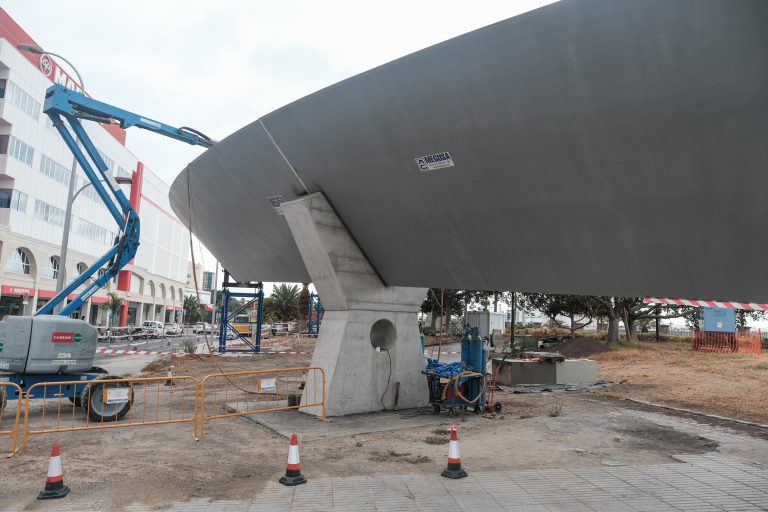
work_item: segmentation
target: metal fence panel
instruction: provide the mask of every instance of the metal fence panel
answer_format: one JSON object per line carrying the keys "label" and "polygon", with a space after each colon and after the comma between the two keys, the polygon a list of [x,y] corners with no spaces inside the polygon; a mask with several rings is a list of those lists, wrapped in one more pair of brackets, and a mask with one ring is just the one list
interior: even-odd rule
{"label": "metal fence panel", "polygon": [[[0,392],[2,394],[0,406],[0,436],[8,436],[10,439],[10,445],[8,457],[13,456],[16,452],[20,415],[22,408],[22,390],[17,384],[9,382],[0,382]],[[13,399],[14,395],[18,398]]]}
{"label": "metal fence panel", "polygon": [[[196,378],[189,376],[101,379],[88,381],[84,387],[81,380],[44,383],[36,383],[28,388],[24,408],[24,424],[22,450],[26,447],[29,436],[49,433],[181,423],[193,423],[193,439],[198,440],[197,432],[199,393],[199,384]],[[67,385],[79,385],[85,389],[77,401],[67,397],[63,391]],[[35,399],[30,396],[40,387],[45,398]]]}
{"label": "metal fence panel", "polygon": [[[319,366],[221,373],[207,375],[202,381],[200,399],[201,420],[200,439],[204,438],[206,420],[305,408],[317,408],[320,418],[325,418],[325,372]],[[305,384],[312,379],[312,395],[304,395]]]}

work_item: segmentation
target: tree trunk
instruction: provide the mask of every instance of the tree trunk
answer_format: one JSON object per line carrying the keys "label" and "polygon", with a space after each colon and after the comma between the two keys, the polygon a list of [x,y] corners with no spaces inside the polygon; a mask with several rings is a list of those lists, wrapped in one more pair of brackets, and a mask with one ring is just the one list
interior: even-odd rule
{"label": "tree trunk", "polygon": [[446,336],[451,336],[450,326],[451,314],[450,308],[448,304],[445,304],[445,310],[444,327]]}
{"label": "tree trunk", "polygon": [[606,341],[609,343],[619,341],[619,322],[620,320],[618,316],[614,314],[608,314],[608,328]]}
{"label": "tree trunk", "polygon": [[628,340],[633,341],[639,341],[636,324],[634,317],[629,316],[624,319],[625,329],[626,336]]}
{"label": "tree trunk", "polygon": [[438,315],[437,316],[436,311],[433,307],[433,309],[431,313],[431,317],[430,332],[436,332],[437,323]]}
{"label": "tree trunk", "polygon": [[574,324],[575,318],[574,319],[575,316],[572,312],[569,316],[570,320],[570,336],[571,340],[576,338],[575,333],[576,329]]}

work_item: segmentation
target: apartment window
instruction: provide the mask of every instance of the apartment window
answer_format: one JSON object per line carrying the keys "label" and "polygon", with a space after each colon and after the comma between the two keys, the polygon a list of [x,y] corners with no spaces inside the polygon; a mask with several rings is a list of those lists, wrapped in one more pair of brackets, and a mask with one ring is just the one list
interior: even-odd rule
{"label": "apartment window", "polygon": [[10,207],[21,212],[26,214],[27,209],[28,195],[17,190],[14,190],[11,198],[11,202]]}
{"label": "apartment window", "polygon": [[0,79],[0,98],[5,98],[5,93],[7,85],[7,80],[5,79]]}
{"label": "apartment window", "polygon": [[29,94],[20,87],[12,82],[7,81],[5,95],[6,100],[15,106],[31,117],[38,119],[40,112],[41,104],[30,96]]}
{"label": "apartment window", "polygon": [[84,187],[81,194],[90,199],[94,201],[100,202],[100,198],[96,189],[92,184],[86,187],[86,185],[90,184],[91,182],[85,178],[80,177],[80,187]]}
{"label": "apartment window", "polygon": [[40,200],[35,200],[35,208],[34,217],[36,218],[57,226],[63,226],[65,212],[62,210]]}
{"label": "apartment window", "polygon": [[16,138],[11,135],[8,154],[14,158],[23,162],[30,166],[32,166],[34,155],[34,149],[25,143]]}
{"label": "apartment window", "polygon": [[11,204],[12,194],[12,190],[6,189],[0,189],[0,208],[10,208]]}
{"label": "apartment window", "polygon": [[104,243],[107,242],[108,231],[104,228],[83,219],[79,219],[77,232],[81,235],[93,240]]}
{"label": "apartment window", "polygon": [[10,136],[8,135],[0,135],[0,154],[7,154],[8,152],[9,142]]}
{"label": "apartment window", "polygon": [[41,172],[53,179],[65,185],[69,185],[69,181],[71,177],[71,171],[48,157],[41,154],[39,169]]}
{"label": "apartment window", "polygon": [[30,260],[28,253],[24,249],[18,248],[11,255],[6,266],[6,272],[29,275],[31,273]]}
{"label": "apartment window", "polygon": [[114,174],[115,161],[109,157],[103,152],[97,149],[97,152],[102,159],[105,163],[107,167],[107,169],[106,173],[110,175]]}
{"label": "apartment window", "polygon": [[83,274],[88,268],[88,266],[83,262],[81,262],[76,265],[75,274],[74,278],[75,277],[76,278]]}
{"label": "apartment window", "polygon": [[51,256],[48,260],[43,270],[42,275],[47,278],[54,279],[58,279],[59,265],[59,256]]}

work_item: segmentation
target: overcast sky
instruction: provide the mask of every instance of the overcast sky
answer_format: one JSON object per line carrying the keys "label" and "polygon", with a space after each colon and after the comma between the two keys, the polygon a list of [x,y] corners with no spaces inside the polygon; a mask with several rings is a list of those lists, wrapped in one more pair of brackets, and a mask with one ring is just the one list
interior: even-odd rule
{"label": "overcast sky", "polygon": [[[218,140],[275,109],[333,83],[444,40],[547,4],[555,0],[453,1],[393,1],[376,3],[361,1],[261,1],[251,0],[183,1],[159,0],[101,1],[5,0],[2,5],[44,49],[64,55],[79,69],[88,92],[97,99],[175,126],[191,126]],[[203,150],[132,128],[127,135],[127,147],[168,183]],[[205,266],[213,271],[214,259],[204,254]]]}

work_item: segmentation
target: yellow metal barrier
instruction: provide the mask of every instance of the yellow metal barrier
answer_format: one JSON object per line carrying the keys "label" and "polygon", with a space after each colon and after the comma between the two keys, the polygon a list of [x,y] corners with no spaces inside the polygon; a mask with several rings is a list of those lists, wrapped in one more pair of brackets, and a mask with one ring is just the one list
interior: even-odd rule
{"label": "yellow metal barrier", "polygon": [[[7,457],[12,457],[16,452],[20,415],[22,408],[22,390],[17,384],[9,382],[0,382],[0,436],[10,436],[10,449]],[[13,418],[13,421],[8,421],[9,416]],[[8,424],[12,425],[10,429],[6,428]],[[14,395],[19,398],[13,398]],[[15,403],[15,407],[11,406]]]}
{"label": "yellow metal barrier", "polygon": [[[325,418],[325,371],[318,367],[290,368],[234,372],[211,374],[204,377],[200,385],[201,393],[200,407],[201,411],[200,430],[200,439],[204,438],[206,420],[313,407],[320,408],[320,418]],[[303,391],[308,387],[313,390],[309,396]],[[211,414],[206,414],[206,409],[215,412]]]}
{"label": "yellow metal barrier", "polygon": [[[180,423],[193,423],[193,437],[197,441],[199,384],[196,378],[189,376],[168,377],[124,378],[108,378],[89,381],[76,380],[51,383],[36,383],[28,388],[24,408],[24,425],[22,449],[26,449],[28,436],[48,433]],[[74,401],[64,395],[63,388],[69,385],[87,386],[81,397]],[[35,388],[42,388],[45,398],[35,399],[30,397]]]}

